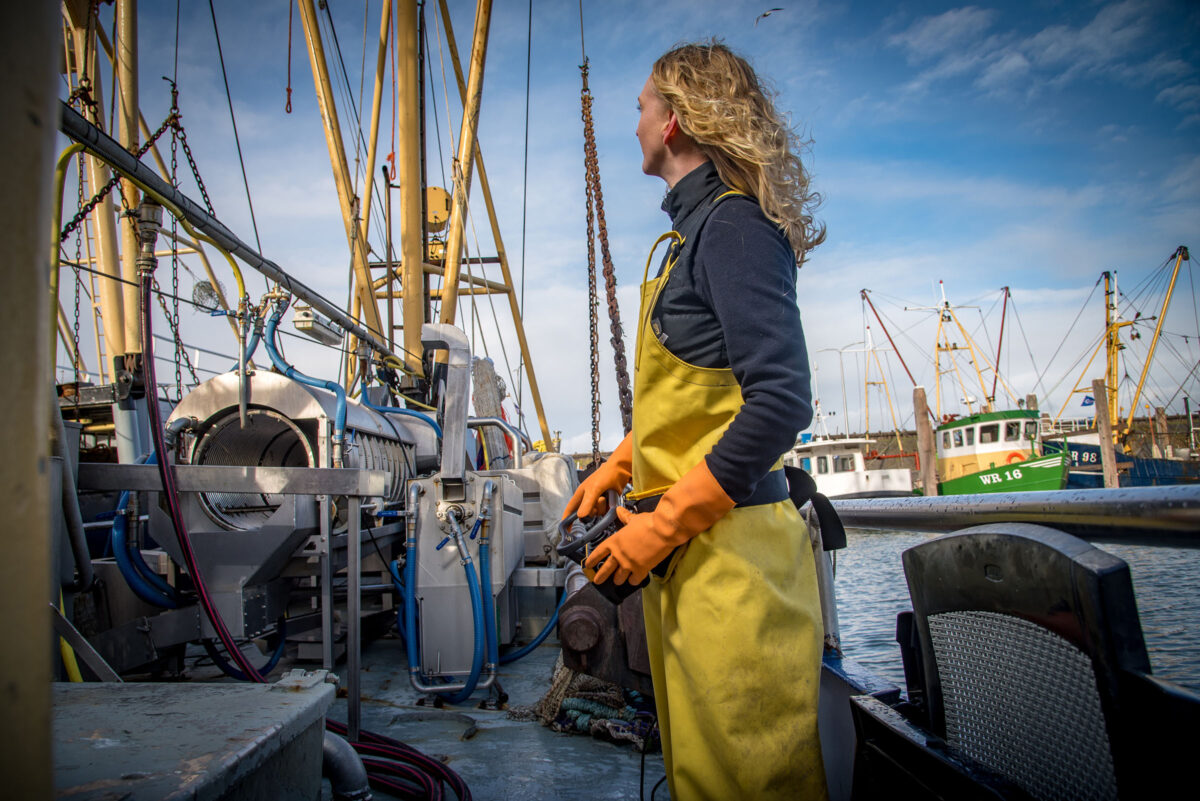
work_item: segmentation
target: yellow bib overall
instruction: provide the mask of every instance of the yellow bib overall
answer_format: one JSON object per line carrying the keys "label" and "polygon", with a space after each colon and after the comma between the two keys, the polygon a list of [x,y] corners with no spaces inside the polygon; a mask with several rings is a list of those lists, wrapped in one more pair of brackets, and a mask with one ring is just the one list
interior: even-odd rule
{"label": "yellow bib overall", "polygon": [[[654,575],[642,595],[653,682],[670,794],[675,801],[754,799],[824,799],[826,792],[817,727],[817,706],[823,635],[813,556],[803,521],[789,499],[774,503],[736,508],[677,552],[665,579]],[[663,493],[712,449],[744,402],[731,368],[696,367],[671,354],[650,329],[651,312],[675,262],[670,259],[657,279],[643,281],[635,361],[632,499]],[[654,244],[670,238],[681,244],[680,235],[671,231]]]}

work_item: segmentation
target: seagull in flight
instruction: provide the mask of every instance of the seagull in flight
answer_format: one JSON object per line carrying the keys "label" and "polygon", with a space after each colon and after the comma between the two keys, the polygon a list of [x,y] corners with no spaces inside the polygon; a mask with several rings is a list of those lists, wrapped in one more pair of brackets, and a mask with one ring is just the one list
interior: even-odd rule
{"label": "seagull in flight", "polygon": [[777,11],[784,10],[780,7],[769,9],[769,10],[761,14],[756,18],[755,22],[755,26],[757,26],[758,22],[762,19],[768,16]]}

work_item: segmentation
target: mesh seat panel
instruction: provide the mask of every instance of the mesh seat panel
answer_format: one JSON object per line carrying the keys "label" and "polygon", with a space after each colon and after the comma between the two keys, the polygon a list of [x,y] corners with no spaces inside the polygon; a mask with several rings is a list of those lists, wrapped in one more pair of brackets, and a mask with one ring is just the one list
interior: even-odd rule
{"label": "mesh seat panel", "polygon": [[1010,778],[1038,799],[1117,799],[1115,773],[1094,673],[1088,656],[1057,634],[1024,619],[990,612],[964,611],[929,615],[928,624],[942,690],[947,743],[965,754]]}

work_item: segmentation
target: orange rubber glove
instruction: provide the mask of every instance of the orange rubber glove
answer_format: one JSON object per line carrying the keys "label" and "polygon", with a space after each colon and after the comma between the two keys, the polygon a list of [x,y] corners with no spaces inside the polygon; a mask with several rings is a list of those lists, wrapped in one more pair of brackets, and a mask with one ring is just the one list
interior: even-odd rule
{"label": "orange rubber glove", "polygon": [[632,459],[633,451],[632,434],[629,434],[614,450],[608,459],[583,481],[570,498],[563,514],[564,519],[575,511],[581,519],[607,511],[607,503],[604,496],[607,491],[612,490],[619,492],[629,483],[632,475]]}
{"label": "orange rubber glove", "polygon": [[624,526],[597,546],[585,561],[585,568],[595,569],[594,583],[602,583],[611,576],[616,584],[627,582],[639,585],[656,566],[676,548],[711,527],[735,506],[710,471],[703,459],[667,491],[653,511],[646,513],[635,513],[621,507],[616,511]]}

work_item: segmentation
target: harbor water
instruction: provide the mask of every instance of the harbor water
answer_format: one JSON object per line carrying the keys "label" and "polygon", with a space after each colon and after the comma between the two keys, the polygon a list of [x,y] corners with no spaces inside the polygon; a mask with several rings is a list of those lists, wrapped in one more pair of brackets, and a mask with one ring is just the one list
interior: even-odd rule
{"label": "harbor water", "polygon": [[[843,649],[847,657],[902,687],[904,682],[899,650],[894,638],[896,614],[912,608],[901,564],[902,551],[939,535],[935,534],[848,529],[848,548],[836,552],[836,593]],[[1100,543],[1099,547],[1126,561],[1130,566],[1138,608],[1153,674],[1200,692],[1200,600],[1193,589],[1200,584],[1200,550]]]}

